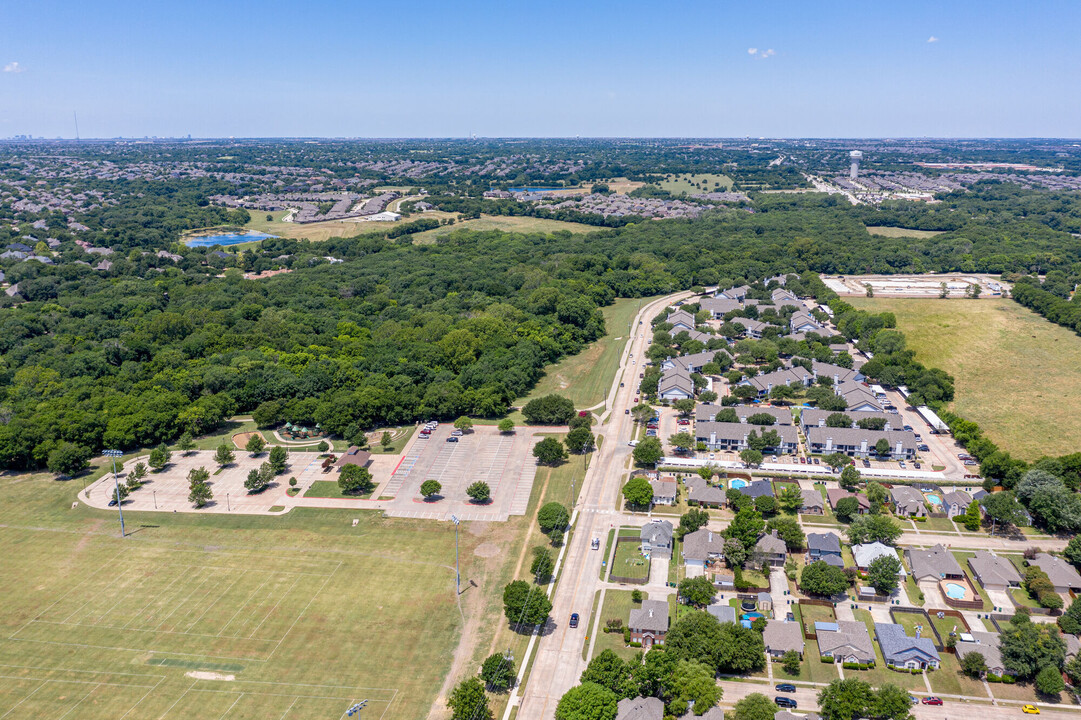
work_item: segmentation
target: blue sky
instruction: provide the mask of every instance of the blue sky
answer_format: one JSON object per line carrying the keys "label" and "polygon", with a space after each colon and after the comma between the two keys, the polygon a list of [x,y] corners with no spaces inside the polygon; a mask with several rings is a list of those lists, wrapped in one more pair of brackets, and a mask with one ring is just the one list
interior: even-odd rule
{"label": "blue sky", "polygon": [[1081,3],[1071,2],[682,2],[592,2],[487,2],[247,1],[129,2],[124,0],[0,2],[0,135],[73,136],[76,109],[82,136],[346,136],[385,137],[512,136],[882,137],[943,136],[990,137],[1081,137],[1081,45],[1076,39]]}

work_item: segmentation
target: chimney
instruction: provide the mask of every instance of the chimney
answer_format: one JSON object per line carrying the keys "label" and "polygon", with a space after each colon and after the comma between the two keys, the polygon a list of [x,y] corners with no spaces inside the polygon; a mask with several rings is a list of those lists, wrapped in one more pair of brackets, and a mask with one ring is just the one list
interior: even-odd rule
{"label": "chimney", "polygon": [[[651,618],[653,617],[653,610],[651,607],[648,611],[650,619]],[[919,637],[919,633],[917,629],[917,637]]]}
{"label": "chimney", "polygon": [[714,534],[711,532],[713,531],[708,531],[708,540],[711,544],[713,541]]}
{"label": "chimney", "polygon": [[839,375],[835,373],[833,376],[834,386],[837,386],[839,383]]}

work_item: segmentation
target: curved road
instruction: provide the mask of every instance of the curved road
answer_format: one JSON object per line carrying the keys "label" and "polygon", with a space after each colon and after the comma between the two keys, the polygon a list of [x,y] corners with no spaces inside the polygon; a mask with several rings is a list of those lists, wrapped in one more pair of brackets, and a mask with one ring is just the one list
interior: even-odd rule
{"label": "curved road", "polygon": [[[605,538],[609,529],[619,521],[614,513],[622,474],[627,467],[631,451],[626,441],[631,437],[632,416],[623,411],[634,406],[638,376],[652,333],[649,320],[668,305],[693,294],[682,292],[652,302],[639,311],[629,340],[609,394],[611,414],[606,422],[595,429],[605,440],[586,474],[577,506],[578,517],[561,576],[553,598],[552,618],[537,642],[536,658],[525,687],[517,717],[523,720],[547,720],[553,717],[558,699],[576,683],[586,664],[582,659],[582,648],[589,630],[587,626],[595,591],[600,588],[599,572],[602,553],[589,548],[593,537]],[[576,629],[569,628],[568,622],[571,612],[578,612],[584,620]]]}

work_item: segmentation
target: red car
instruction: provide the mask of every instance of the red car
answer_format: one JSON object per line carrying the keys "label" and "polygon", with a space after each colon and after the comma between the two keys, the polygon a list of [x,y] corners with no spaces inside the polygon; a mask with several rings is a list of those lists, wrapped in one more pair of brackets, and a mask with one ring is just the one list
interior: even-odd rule
{"label": "red car", "polygon": [[922,699],[922,704],[927,705],[934,705],[939,706],[943,705],[943,701],[939,698],[934,696],[929,696]]}

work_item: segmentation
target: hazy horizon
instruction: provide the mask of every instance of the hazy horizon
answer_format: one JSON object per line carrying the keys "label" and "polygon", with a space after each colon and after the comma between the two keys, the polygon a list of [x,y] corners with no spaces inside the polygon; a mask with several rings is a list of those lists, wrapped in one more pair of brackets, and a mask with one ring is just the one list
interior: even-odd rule
{"label": "hazy horizon", "polygon": [[641,0],[581,4],[558,0],[541,8],[484,1],[450,5],[420,0],[403,13],[376,3],[313,2],[302,9],[277,0],[257,4],[193,1],[182,8],[109,0],[90,6],[66,0],[45,0],[0,10],[0,136],[75,137],[75,111],[81,138],[151,137],[250,138],[489,138],[989,138],[1071,138],[1081,136],[1081,98],[1073,91],[1081,64],[1081,48],[1071,35],[1081,18],[1081,5],[1063,2],[1021,5],[1004,2],[913,3],[885,8],[852,2],[815,7],[793,2],[773,4],[769,13],[745,6],[722,7],[696,0],[659,9]]}

